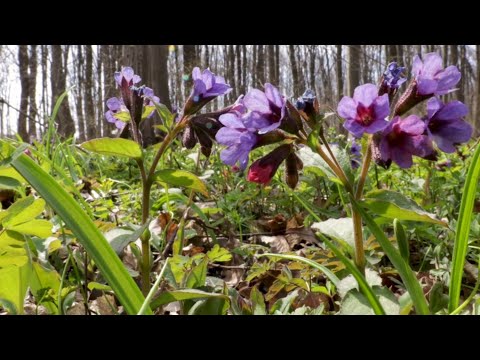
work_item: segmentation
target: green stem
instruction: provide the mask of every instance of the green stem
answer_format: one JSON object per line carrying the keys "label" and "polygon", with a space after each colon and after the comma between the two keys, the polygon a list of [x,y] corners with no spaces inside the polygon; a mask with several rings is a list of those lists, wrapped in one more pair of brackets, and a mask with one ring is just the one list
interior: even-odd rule
{"label": "green stem", "polygon": [[137,315],[144,315],[145,311],[150,304],[152,298],[160,283],[168,264],[169,258],[167,258],[164,265],[161,270],[153,286],[146,297],[144,302]]}

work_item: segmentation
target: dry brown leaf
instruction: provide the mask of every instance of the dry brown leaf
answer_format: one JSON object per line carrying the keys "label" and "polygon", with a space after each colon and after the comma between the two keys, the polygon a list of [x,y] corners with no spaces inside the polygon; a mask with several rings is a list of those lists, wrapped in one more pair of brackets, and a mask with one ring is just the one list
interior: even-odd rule
{"label": "dry brown leaf", "polygon": [[289,244],[284,235],[277,235],[275,236],[260,236],[260,241],[264,244],[269,245],[273,253],[285,253],[290,251],[291,249]]}

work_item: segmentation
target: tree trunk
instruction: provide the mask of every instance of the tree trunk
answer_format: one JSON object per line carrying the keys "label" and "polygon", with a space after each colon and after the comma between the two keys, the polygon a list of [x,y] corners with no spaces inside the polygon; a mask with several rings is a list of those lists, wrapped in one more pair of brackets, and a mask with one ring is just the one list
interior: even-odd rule
{"label": "tree trunk", "polygon": [[195,50],[195,45],[183,45],[183,74],[185,79],[188,79],[184,83],[184,99],[187,99],[191,92],[193,83],[192,75],[192,71],[195,66],[195,57],[196,59]]}
{"label": "tree trunk", "polygon": [[75,87],[76,99],[76,108],[77,120],[79,132],[79,141],[83,143],[86,139],[85,130],[85,121],[83,109],[83,96],[82,96],[84,81],[84,62],[82,45],[77,45],[77,55],[76,74],[77,80],[76,78],[77,86]]}
{"label": "tree trunk", "polygon": [[230,95],[230,100],[232,103],[237,96],[236,82],[235,73],[235,53],[234,46],[232,45],[228,45],[227,57],[228,65],[228,75],[227,77],[228,79],[227,83],[232,87],[232,90],[229,95]]}
{"label": "tree trunk", "polygon": [[29,141],[28,137],[27,126],[28,104],[29,88],[29,81],[28,70],[29,66],[28,61],[28,45],[18,45],[18,52],[19,68],[21,88],[20,103],[19,115],[17,123],[17,133],[25,142]]}
{"label": "tree trunk", "polygon": [[262,45],[257,45],[258,49],[257,51],[256,72],[257,82],[257,86],[263,88],[264,85],[266,81],[265,76],[265,57],[264,46]]}
{"label": "tree trunk", "polygon": [[275,77],[276,83],[279,87],[280,85],[280,76],[279,72],[280,64],[280,47],[279,45],[275,45]]}
{"label": "tree trunk", "polygon": [[[474,122],[475,136],[479,136],[480,134],[480,66],[476,66],[476,106]],[[480,64],[480,45],[476,45],[476,60],[477,64]]]}
{"label": "tree trunk", "polygon": [[242,81],[240,91],[243,95],[244,94],[246,93],[247,85],[247,50],[246,45],[241,45],[242,47]]}
{"label": "tree trunk", "polygon": [[[64,68],[64,62],[62,49],[61,45],[51,45],[52,54],[51,77],[52,99],[52,112],[58,98],[66,91],[66,72]],[[58,132],[62,137],[67,138],[75,134],[75,125],[72,117],[70,111],[68,96],[66,95],[61,104],[55,120],[58,125]],[[65,54],[66,57],[69,54]]]}
{"label": "tree trunk", "polygon": [[93,91],[93,51],[92,45],[85,45],[86,53],[85,81],[85,86],[84,88],[85,92],[84,101],[85,105],[86,129],[86,135],[88,140],[92,139],[96,137],[96,123],[94,106]]}
{"label": "tree trunk", "polygon": [[466,45],[460,45],[460,64],[461,80],[459,84],[459,89],[457,93],[457,99],[462,102],[465,102],[465,85],[467,81],[466,74]]}
{"label": "tree trunk", "polygon": [[30,72],[29,75],[29,106],[29,121],[28,119],[29,128],[28,132],[30,139],[37,138],[36,120],[38,111],[36,103],[36,88],[37,68],[38,64],[37,57],[37,45],[30,45],[30,51],[29,68]]}
{"label": "tree trunk", "polygon": [[360,52],[359,45],[350,45],[348,55],[348,92],[349,96],[353,96],[353,92],[360,82]]}
{"label": "tree trunk", "polygon": [[257,86],[256,81],[256,70],[255,66],[257,59],[257,45],[252,45],[253,49],[252,60],[250,69],[252,77],[252,81],[251,86],[255,88]]}
{"label": "tree trunk", "polygon": [[278,82],[275,77],[275,54],[274,45],[268,45],[267,48],[268,68],[268,81],[276,86],[278,86]]}
{"label": "tree trunk", "polygon": [[96,117],[97,125],[96,134],[97,138],[103,137],[104,132],[105,118],[102,110],[103,108],[103,93],[104,85],[102,79],[102,73],[103,61],[102,61],[105,57],[104,53],[105,49],[108,45],[97,45],[97,53],[96,76],[96,86],[97,84],[96,93],[96,98],[97,102],[95,107],[96,113]]}
{"label": "tree trunk", "polygon": [[[316,55],[315,57],[316,51],[316,46],[312,44],[309,48],[309,86],[312,91],[316,92],[315,81],[315,65]],[[299,95],[301,94],[296,94]]]}
{"label": "tree trunk", "polygon": [[342,45],[336,45],[336,68],[337,88],[337,98],[339,102],[342,97],[344,96],[343,91],[344,83],[343,79],[342,62]]}
{"label": "tree trunk", "polygon": [[298,70],[295,53],[295,46],[293,45],[289,45],[288,50],[289,57],[291,69],[293,84],[293,93],[298,95],[299,91],[299,77]]}
{"label": "tree trunk", "polygon": [[242,68],[241,59],[242,61],[241,52],[241,45],[236,45],[235,48],[236,69],[237,75],[237,85],[235,90],[236,92],[236,96],[234,97],[234,101],[237,99],[240,94],[244,94],[242,91],[243,84],[242,81]]}

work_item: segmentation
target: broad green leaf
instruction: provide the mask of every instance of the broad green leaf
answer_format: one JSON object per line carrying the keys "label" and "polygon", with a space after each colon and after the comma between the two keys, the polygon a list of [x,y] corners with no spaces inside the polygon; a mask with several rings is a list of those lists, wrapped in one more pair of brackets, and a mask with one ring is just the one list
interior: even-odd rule
{"label": "broad green leaf", "polygon": [[[4,223],[12,221],[10,220],[20,214],[21,215],[25,209],[26,209],[33,204],[34,200],[35,200],[33,196],[29,196],[24,198],[17,201],[13,204],[5,211],[0,212],[0,222]],[[33,217],[28,216],[26,220],[33,218]]]}
{"label": "broad green leaf", "polygon": [[180,290],[167,291],[160,294],[157,298],[152,301],[151,306],[152,309],[156,309],[160,306],[176,301],[200,299],[216,297],[221,298],[228,300],[229,299],[227,295],[216,293],[210,293],[203,291],[195,289],[178,289]]}
{"label": "broad green leaf", "polygon": [[[58,307],[56,303],[57,296],[60,285],[60,276],[55,270],[51,270],[47,269],[37,262],[32,262],[32,272],[31,279],[29,284],[33,294],[38,302],[42,303],[49,310],[50,314],[58,314]],[[48,290],[52,295],[54,302],[48,302],[41,298],[40,294]]]}
{"label": "broad green leaf", "polygon": [[220,248],[219,244],[215,244],[213,248],[209,251],[206,254],[210,261],[213,262],[226,262],[231,260],[232,256],[228,250],[224,248]]}
{"label": "broad green leaf", "polygon": [[377,214],[389,218],[394,219],[426,222],[438,224],[443,226],[447,226],[446,223],[436,218],[435,214],[428,213],[412,200],[397,192],[381,189],[383,190],[374,190],[366,194],[364,201],[360,203],[362,205]]}
{"label": "broad green leaf", "polygon": [[22,185],[20,181],[15,178],[4,176],[0,175],[0,189],[16,190],[16,189]]}
{"label": "broad green leaf", "polygon": [[380,315],[385,315],[386,313],[374,292],[364,276],[358,269],[353,262],[349,259],[332,243],[323,235],[321,233],[317,233],[317,234],[335,254],[346,267],[348,271],[352,274],[357,281],[360,289],[367,299],[373,309],[375,314]]}
{"label": "broad green leaf", "polygon": [[262,294],[255,285],[251,290],[250,296],[250,300],[252,304],[253,315],[267,315],[265,302]]}
{"label": "broad green leaf", "polygon": [[[342,301],[338,315],[374,315],[374,312],[365,295],[356,290],[354,290],[349,292]],[[387,315],[399,315],[400,307],[394,294],[386,288],[374,287],[373,291],[378,298]]]}
{"label": "broad green leaf", "polygon": [[126,111],[122,111],[114,114],[113,115],[116,119],[121,121],[125,123],[127,123],[131,121],[131,119],[130,112]]}
{"label": "broad green leaf", "polygon": [[21,183],[25,183],[26,181],[13,167],[9,166],[5,167],[0,168],[0,176],[5,177],[16,179],[17,181]]}
{"label": "broad green leaf", "polygon": [[155,107],[163,122],[164,126],[168,129],[170,129],[173,123],[175,115],[171,113],[167,107],[164,104],[160,103],[154,102]]}
{"label": "broad green leaf", "polygon": [[155,106],[151,105],[148,105],[143,107],[142,117],[142,121],[143,120],[147,118],[151,115],[154,110],[155,112]]}
{"label": "broad green leaf", "polygon": [[215,297],[197,301],[190,309],[188,313],[190,315],[226,315],[229,307],[230,307],[229,298],[224,298]]}
{"label": "broad green leaf", "polygon": [[468,242],[472,220],[473,212],[472,210],[475,202],[477,189],[480,176],[480,147],[478,144],[471,162],[463,190],[459,214],[456,227],[456,234],[453,254],[451,278],[449,296],[449,304],[448,308],[450,313],[454,311],[458,307],[462,282],[465,260],[468,248]]}
{"label": "broad green leaf", "polygon": [[415,275],[409,265],[404,260],[397,249],[392,245],[390,241],[368,213],[351,197],[352,206],[359,212],[368,227],[384,251],[404,282],[405,286],[409,292],[418,314],[426,315],[429,314],[429,310],[427,302],[421,286]]}
{"label": "broad green leaf", "polygon": [[335,239],[335,240],[339,240],[347,243],[350,247],[355,248],[354,237],[353,222],[352,218],[340,218],[338,219],[329,219],[325,221],[315,223],[311,226],[313,230],[316,230]]}
{"label": "broad green leaf", "polygon": [[139,144],[131,140],[120,138],[100,138],[98,139],[93,139],[83,143],[80,145],[83,149],[104,155],[121,156],[125,156],[131,158],[138,159],[142,158],[142,150]]}
{"label": "broad green leaf", "polygon": [[25,244],[24,237],[19,233],[7,230],[2,230],[0,233],[0,268],[11,266],[24,266],[28,262],[28,258],[27,253],[25,248]]}
{"label": "broad green leaf", "polygon": [[103,276],[114,290],[120,302],[128,314],[137,314],[144,301],[144,297],[123,264],[100,231],[75,200],[48,174],[27,155],[21,155],[12,161],[12,165],[32,186],[62,219],[78,240],[85,248],[96,264]]}
{"label": "broad green leaf", "polygon": [[23,314],[23,307],[24,301],[28,287],[29,279],[31,273],[27,258],[23,266],[11,266],[0,268],[0,299],[4,299],[14,305],[18,314]]}
{"label": "broad green leaf", "polygon": [[193,267],[189,273],[186,278],[185,285],[186,288],[196,288],[201,287],[205,285],[206,278],[208,266],[208,257],[205,256],[201,262],[197,265]]}
{"label": "broad green leaf", "polygon": [[39,220],[35,219],[19,224],[6,227],[10,230],[18,232],[24,234],[37,236],[41,238],[46,238],[52,235],[52,225],[49,221],[43,220]]}
{"label": "broad green leaf", "polygon": [[191,189],[199,192],[204,195],[208,196],[206,185],[195,175],[187,171],[182,170],[168,169],[163,169],[155,172],[155,180],[161,182],[166,183],[170,185],[178,186]]}

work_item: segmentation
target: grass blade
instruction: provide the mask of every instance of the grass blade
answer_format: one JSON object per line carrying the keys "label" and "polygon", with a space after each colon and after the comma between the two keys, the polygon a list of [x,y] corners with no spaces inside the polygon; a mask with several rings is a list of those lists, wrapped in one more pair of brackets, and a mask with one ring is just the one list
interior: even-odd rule
{"label": "grass blade", "polygon": [[351,197],[352,206],[360,213],[366,224],[377,240],[402,279],[409,293],[415,307],[417,313],[424,315],[430,314],[429,308],[422,289],[416,277],[410,267],[401,256],[399,252],[391,243],[384,233],[374,221],[372,217]]}
{"label": "grass blade", "polygon": [[[114,291],[119,300],[128,314],[137,314],[145,300],[139,289],[110,245],[102,234],[73,198],[48,174],[38,165],[26,155],[22,154],[14,159],[11,164],[30,184],[55,211],[64,221],[84,247]],[[147,313],[151,313],[148,308]]]}
{"label": "grass blade", "polygon": [[475,199],[477,186],[480,174],[480,146],[477,146],[467,176],[463,191],[459,215],[456,227],[456,234],[452,264],[452,269],[449,293],[449,312],[453,312],[459,305],[460,292],[464,265],[468,247],[468,239],[470,230],[472,215],[472,211]]}

